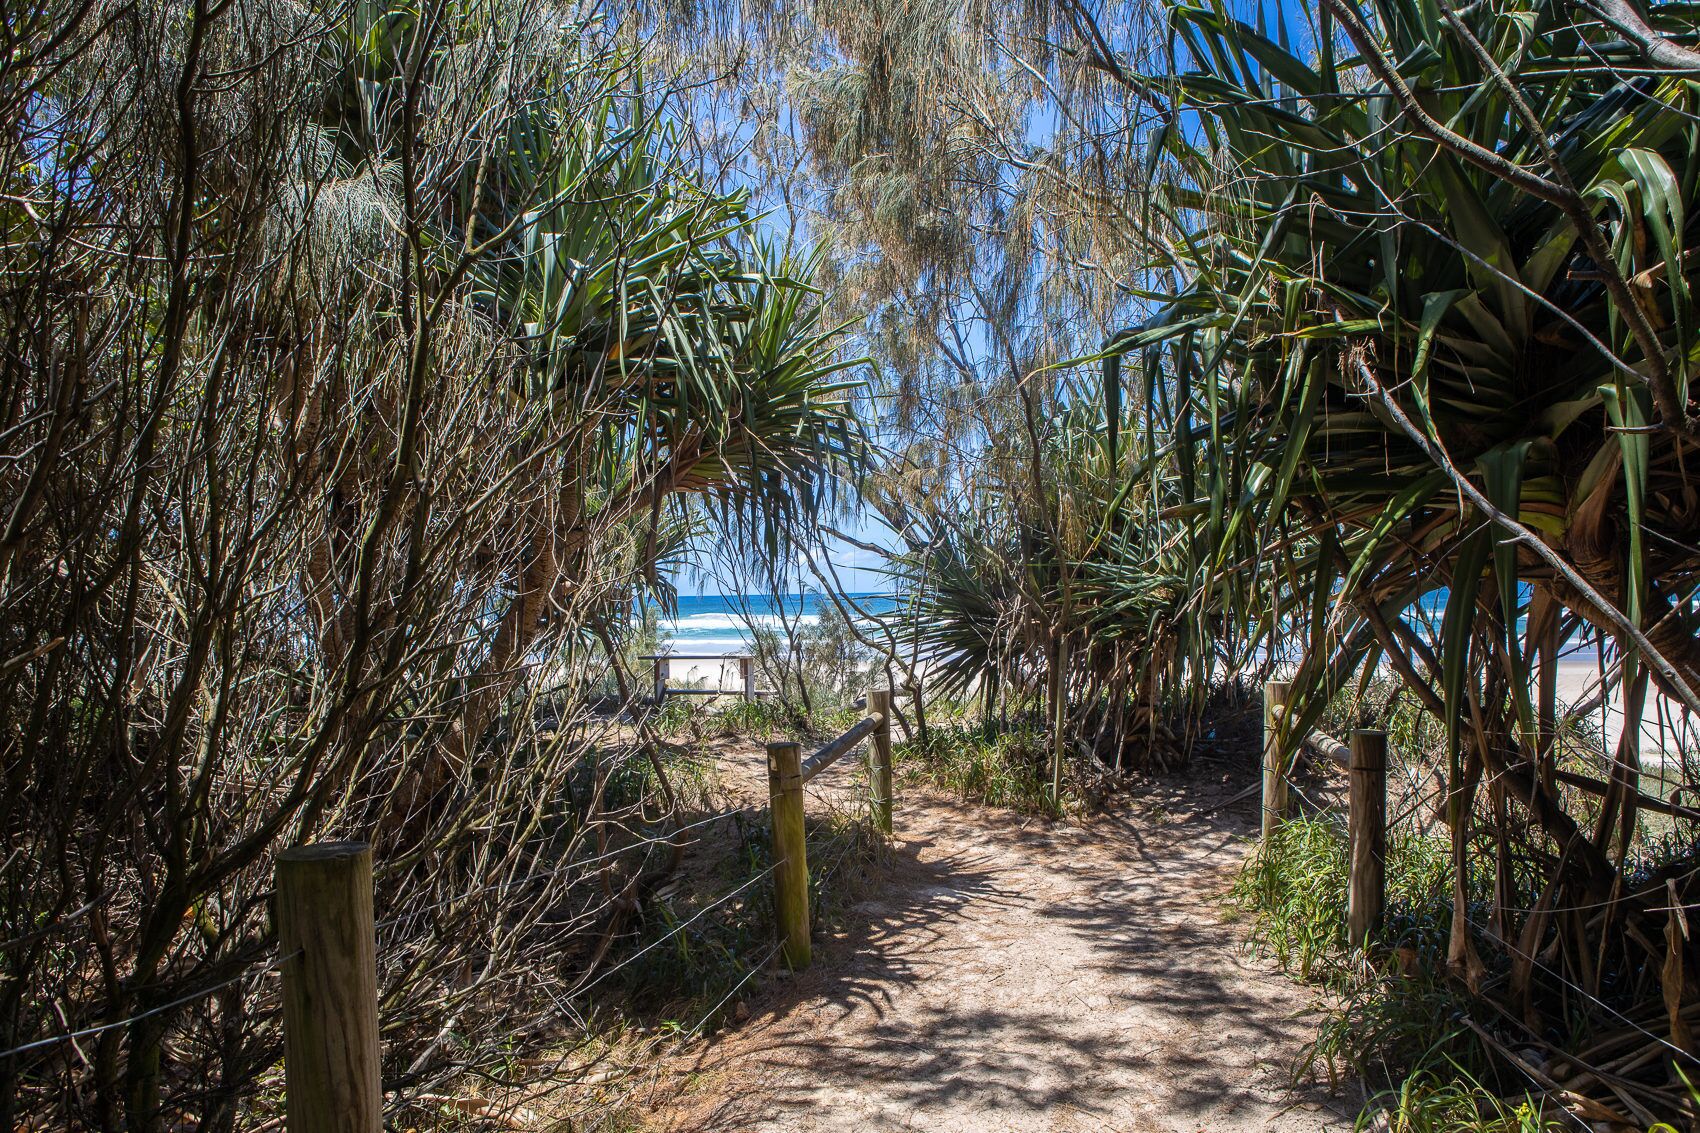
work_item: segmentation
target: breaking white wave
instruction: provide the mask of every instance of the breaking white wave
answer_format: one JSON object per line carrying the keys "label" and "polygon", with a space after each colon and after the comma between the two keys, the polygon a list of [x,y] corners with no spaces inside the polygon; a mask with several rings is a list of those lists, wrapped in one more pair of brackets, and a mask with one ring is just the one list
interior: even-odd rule
{"label": "breaking white wave", "polygon": [[[780,602],[765,594],[740,597],[680,595],[674,617],[658,617],[655,627],[661,632],[661,648],[675,652],[723,653],[748,651],[752,645],[752,627],[782,636],[819,626],[823,612],[830,610],[820,596],[812,593],[804,596],[788,595]],[[889,595],[856,595],[859,606],[882,613],[895,604]]]}
{"label": "breaking white wave", "polygon": [[764,628],[782,629],[788,623],[801,626],[818,624],[821,617],[817,614],[803,614],[786,618],[773,614],[756,614],[747,619],[728,613],[701,613],[686,615],[672,619],[662,619],[660,624],[674,634],[697,633],[715,634],[722,631],[746,632],[749,624]]}

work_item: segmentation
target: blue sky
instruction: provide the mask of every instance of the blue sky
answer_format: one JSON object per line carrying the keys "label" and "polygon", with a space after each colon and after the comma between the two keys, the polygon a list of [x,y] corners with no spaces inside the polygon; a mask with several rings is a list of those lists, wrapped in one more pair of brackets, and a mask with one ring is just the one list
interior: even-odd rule
{"label": "blue sky", "polygon": [[[1307,10],[1295,0],[1227,0],[1228,10],[1238,18],[1254,24],[1261,23],[1272,38],[1280,38],[1279,26],[1285,24],[1287,35],[1301,45],[1312,41]],[[890,583],[877,572],[880,555],[832,539],[831,555],[843,585],[851,591],[868,592],[890,589]],[[758,223],[764,234],[777,241],[809,239],[806,218],[792,215],[783,201],[761,197],[759,185],[750,184],[737,166],[719,172],[734,184],[743,181],[755,196],[756,207],[768,210]],[[838,525],[857,541],[888,547],[895,545],[896,537],[878,518],[870,515],[840,520]],[[724,104],[712,100],[697,105],[710,108],[699,112],[717,133],[747,142],[753,130],[750,121],[728,117]],[[1034,108],[1029,121],[1029,141],[1042,145],[1057,126],[1056,108],[1040,101]],[[702,578],[699,571],[686,569],[674,577],[681,594],[696,595],[721,592],[714,578]],[[970,353],[982,353],[989,348],[983,327],[971,323],[966,331]],[[798,128],[787,107],[782,110],[781,129],[789,131]],[[710,565],[712,543],[706,541],[696,556],[703,565]],[[719,538],[713,532],[705,540]]]}
{"label": "blue sky", "polygon": [[[892,583],[879,572],[883,557],[874,552],[831,539],[831,556],[840,582],[847,591],[853,593],[890,592]],[[884,547],[895,546],[896,536],[873,514],[862,514],[835,525],[858,541]],[[687,569],[674,574],[673,580],[681,595],[694,596],[718,594],[725,592],[713,577],[703,578],[696,569]],[[696,557],[702,565],[711,565],[712,555],[708,553],[714,540],[719,538],[719,532],[711,532],[704,536]],[[806,584],[813,586],[812,577]]]}

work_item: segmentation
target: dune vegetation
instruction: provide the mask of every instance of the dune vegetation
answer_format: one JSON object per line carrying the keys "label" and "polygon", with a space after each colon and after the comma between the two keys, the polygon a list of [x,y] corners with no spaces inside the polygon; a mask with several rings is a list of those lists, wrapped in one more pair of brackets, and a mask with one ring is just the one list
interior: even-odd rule
{"label": "dune vegetation", "polygon": [[[720,808],[713,743],[842,733],[871,683],[902,693],[899,776],[918,787],[1060,823],[1188,776],[1202,753],[1257,759],[1263,682],[1292,682],[1272,743],[1296,783],[1312,731],[1387,730],[1393,750],[1388,914],[1364,946],[1346,937],[1344,820],[1326,785],[1251,854],[1227,903],[1259,949],[1317,988],[1323,1007],[1296,1076],[1355,1083],[1365,1122],[1398,1129],[1689,1128],[1696,1119],[1700,747],[1700,415],[1687,367],[1700,359],[1700,11],[1676,0],[1450,0],[597,4],[412,0],[16,0],[0,58],[7,161],[0,224],[0,1129],[278,1129],[285,1116],[273,868],[284,847],[346,838],[374,844],[385,1108],[392,1128],[494,1127],[576,1090],[571,1128],[620,1128],[638,1104],[597,1075],[611,1048],[713,1031],[773,955],[765,820],[738,808],[729,865],[693,868],[697,832]],[[811,595],[814,621],[737,608],[766,697],[701,711],[652,701],[648,663],[682,586],[708,580],[744,595]],[[863,814],[822,821],[814,901],[837,909],[881,855]],[[453,1104],[468,1082],[518,1100],[503,1112]],[[1572,697],[1559,671],[1585,653],[1594,686]],[[881,603],[845,583],[850,558],[877,574]]]}

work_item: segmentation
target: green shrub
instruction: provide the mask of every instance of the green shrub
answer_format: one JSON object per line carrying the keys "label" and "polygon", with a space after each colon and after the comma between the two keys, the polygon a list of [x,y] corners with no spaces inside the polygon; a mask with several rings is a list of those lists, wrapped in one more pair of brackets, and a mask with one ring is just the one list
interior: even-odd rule
{"label": "green shrub", "polygon": [[[1345,926],[1348,873],[1348,835],[1338,815],[1296,817],[1278,826],[1268,843],[1259,847],[1242,868],[1229,897],[1237,906],[1255,915],[1254,943],[1268,950],[1284,968],[1303,979],[1333,981],[1349,973]],[[1387,904],[1378,942],[1386,947],[1403,947],[1425,955],[1443,950],[1451,917],[1451,887],[1448,848],[1442,838],[1395,834],[1390,837],[1386,862]],[[1485,895],[1490,878],[1472,879],[1472,896]]]}
{"label": "green shrub", "polygon": [[777,699],[740,699],[715,711],[713,719],[715,728],[720,734],[744,736],[765,742],[787,734],[798,726],[790,708]]}
{"label": "green shrub", "polygon": [[[668,783],[681,806],[690,811],[707,810],[715,807],[718,784],[717,769],[711,757],[693,749],[664,743],[659,746],[659,759]],[[664,796],[655,766],[642,748],[620,752],[607,771],[605,794],[606,805],[615,808],[643,803],[659,807]]]}
{"label": "green shrub", "polygon": [[1512,1103],[1500,1098],[1467,1075],[1454,1071],[1457,1077],[1426,1074],[1412,1075],[1398,1089],[1380,1097],[1358,1120],[1356,1129],[1373,1128],[1391,1133],[1542,1133],[1571,1128],[1558,1118],[1543,1117],[1538,1106],[1526,1098]]}
{"label": "green shrub", "polygon": [[1298,818],[1278,825],[1272,835],[1246,862],[1230,894],[1232,902],[1255,914],[1253,943],[1268,950],[1285,969],[1308,981],[1341,958],[1346,946],[1345,924],[1348,863],[1346,835],[1339,823],[1326,818]]}
{"label": "green shrub", "polygon": [[664,701],[652,718],[652,723],[658,734],[665,736],[675,736],[688,733],[694,734],[699,725],[700,715],[696,708],[688,702],[691,698],[680,697]]}
{"label": "green shrub", "polygon": [[830,709],[817,708],[815,713],[807,723],[807,730],[809,734],[823,740],[836,737],[849,729],[862,720],[866,712],[865,708],[845,707]]}
{"label": "green shrub", "polygon": [[932,728],[926,743],[918,741],[898,745],[893,757],[904,777],[932,783],[965,800],[1054,816],[1062,812],[1071,793],[1065,781],[1062,803],[1051,797],[1049,773],[1049,736],[1042,728],[1028,724],[1009,725],[990,720],[971,725],[957,724]]}
{"label": "green shrub", "polygon": [[1385,1089],[1375,1100],[1392,1108],[1411,1081],[1429,1076],[1448,1081],[1462,1075],[1471,1080],[1490,1071],[1477,1038],[1462,1020],[1472,1005],[1466,995],[1440,971],[1407,952],[1379,969],[1364,969],[1358,979],[1340,985],[1323,1008],[1315,1039],[1304,1049],[1295,1067],[1295,1078],[1320,1070],[1335,1085],[1348,1073],[1372,1088]]}
{"label": "green shrub", "polygon": [[1500,1128],[1445,1123],[1474,1104],[1450,1092],[1421,1086],[1487,1072],[1477,1041],[1462,1021],[1469,1000],[1433,966],[1443,954],[1452,914],[1447,847],[1442,839],[1396,835],[1389,843],[1387,905],[1382,929],[1368,952],[1353,953],[1346,939],[1347,834],[1337,816],[1298,817],[1282,824],[1246,863],[1231,892],[1231,901],[1255,915],[1253,942],[1299,978],[1322,982],[1328,991],[1316,1037],[1297,1060],[1295,1077],[1319,1070],[1335,1083],[1347,1072],[1373,1086],[1403,1085],[1375,1100],[1393,1112],[1412,1105],[1410,1130]]}

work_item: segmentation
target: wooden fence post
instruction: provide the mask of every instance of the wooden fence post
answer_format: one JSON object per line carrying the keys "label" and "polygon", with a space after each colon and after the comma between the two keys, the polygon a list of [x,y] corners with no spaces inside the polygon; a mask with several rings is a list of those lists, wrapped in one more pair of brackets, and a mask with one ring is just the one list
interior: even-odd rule
{"label": "wooden fence post", "polygon": [[891,746],[893,699],[889,689],[870,689],[867,696],[867,709],[870,714],[881,714],[884,720],[873,733],[871,745],[870,774],[873,790],[873,815],[877,829],[889,836],[893,830],[893,775]]}
{"label": "wooden fence post", "polygon": [[1288,805],[1288,789],[1285,762],[1279,741],[1282,723],[1281,716],[1287,704],[1291,683],[1286,681],[1270,681],[1265,684],[1263,732],[1264,740],[1261,838],[1267,842],[1277,826],[1286,816]]}
{"label": "wooden fence post", "polygon": [[658,707],[663,704],[666,693],[666,661],[658,656],[653,661],[653,690],[654,702]]}
{"label": "wooden fence post", "polygon": [[743,690],[743,696],[746,701],[756,700],[755,674],[754,658],[746,656],[739,659]]}
{"label": "wooden fence post", "polygon": [[1371,933],[1380,927],[1385,899],[1386,813],[1386,731],[1359,729],[1350,735],[1349,794],[1348,818],[1350,865],[1347,912],[1348,941],[1355,948],[1363,945]]}
{"label": "wooden fence post", "polygon": [[800,744],[789,741],[769,742],[766,747],[770,785],[776,923],[781,942],[781,952],[788,966],[795,971],[807,967],[811,959],[809,902],[809,875],[806,857],[803,786]]}
{"label": "wooden fence post", "polygon": [[1051,688],[1053,720],[1052,749],[1050,764],[1050,793],[1052,801],[1060,807],[1062,779],[1066,743],[1068,666],[1069,660],[1067,637],[1063,635],[1057,639],[1053,655],[1051,679]]}
{"label": "wooden fence post", "polygon": [[382,1106],[371,846],[362,842],[334,842],[290,848],[279,853],[276,864],[276,922],[282,966],[282,997],[285,1051],[286,1126],[289,1133],[382,1133]]}

